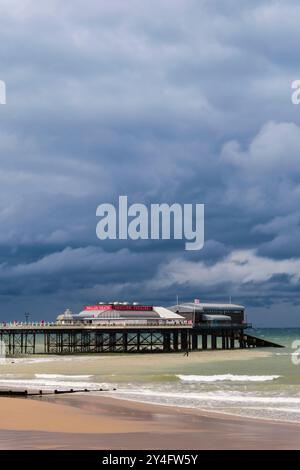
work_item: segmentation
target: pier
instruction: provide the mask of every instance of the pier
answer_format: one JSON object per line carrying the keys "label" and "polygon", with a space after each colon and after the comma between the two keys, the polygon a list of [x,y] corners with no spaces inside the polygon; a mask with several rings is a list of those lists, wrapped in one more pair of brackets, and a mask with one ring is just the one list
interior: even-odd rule
{"label": "pier", "polygon": [[152,324],[123,325],[110,323],[109,325],[62,325],[54,324],[46,325],[42,323],[33,325],[27,324],[20,324],[0,326],[0,339],[5,345],[5,349],[7,357],[41,354],[53,355],[108,353],[124,353],[185,352],[189,351],[246,348],[263,347],[280,347],[280,345],[246,334],[244,329],[249,328],[250,324],[212,325],[195,326],[187,322],[179,324]]}

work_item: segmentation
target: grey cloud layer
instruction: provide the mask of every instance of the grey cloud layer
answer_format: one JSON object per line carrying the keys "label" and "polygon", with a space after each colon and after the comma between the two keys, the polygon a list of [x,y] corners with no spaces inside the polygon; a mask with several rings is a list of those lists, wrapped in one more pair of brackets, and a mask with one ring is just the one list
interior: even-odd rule
{"label": "grey cloud layer", "polygon": [[[148,2],[133,1],[47,2],[0,0],[2,15],[0,33],[1,78],[7,82],[8,104],[0,107],[0,246],[0,270],[2,305],[10,307],[15,315],[47,297],[46,314],[50,316],[69,303],[76,308],[83,302],[110,294],[138,300],[172,302],[176,293],[187,297],[224,298],[232,294],[249,305],[269,306],[274,301],[299,303],[298,281],[293,270],[299,259],[299,187],[300,109],[290,103],[290,82],[299,77],[297,45],[299,31],[300,7],[296,1],[219,2],[163,0]],[[206,206],[206,244],[203,251],[192,254],[183,252],[183,246],[177,243],[100,243],[95,236],[97,204],[116,201],[119,194],[128,194],[130,202],[204,202]],[[236,270],[232,260],[240,250],[247,254],[247,283],[244,271]],[[255,273],[264,271],[269,266],[268,276],[258,279]],[[237,275],[226,276],[222,270],[225,266]],[[289,323],[298,322],[294,312]],[[166,284],[162,282],[162,273],[169,278]]]}

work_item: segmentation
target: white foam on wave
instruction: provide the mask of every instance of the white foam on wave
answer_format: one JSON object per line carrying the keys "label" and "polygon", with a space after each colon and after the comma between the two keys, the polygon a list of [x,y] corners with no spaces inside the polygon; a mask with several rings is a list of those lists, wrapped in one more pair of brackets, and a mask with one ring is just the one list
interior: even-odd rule
{"label": "white foam on wave", "polygon": [[[210,412],[221,413],[230,416],[250,417],[267,420],[274,421],[295,422],[300,423],[300,397],[272,397],[268,396],[262,397],[253,396],[234,397],[206,394],[192,394],[164,393],[147,390],[138,391],[117,389],[114,393],[105,392],[105,395],[118,399],[124,399],[135,402],[158,404],[164,406],[175,406],[181,408],[192,408]],[[98,396],[99,392],[91,392],[92,395]]]}
{"label": "white foam on wave", "polygon": [[192,401],[197,402],[202,405],[212,403],[248,404],[255,404],[268,405],[275,404],[280,405],[293,404],[300,405],[300,396],[290,396],[256,395],[245,392],[222,391],[212,392],[187,393],[179,392],[170,392],[156,391],[148,389],[140,390],[119,389],[114,393],[117,395],[136,397],[137,401],[142,401],[145,399],[151,401],[152,398],[163,399],[167,399],[169,404],[189,406],[193,406]]}
{"label": "white foam on wave", "polygon": [[9,373],[5,374],[0,374],[0,379],[9,378],[16,378],[22,376],[22,374],[18,374]]}
{"label": "white foam on wave", "polygon": [[52,356],[43,357],[39,356],[35,357],[19,358],[7,358],[4,360],[6,365],[15,364],[36,364],[40,363],[63,362],[85,362],[99,360],[104,358],[99,356],[94,357],[90,356],[76,356],[76,358],[73,356],[58,356],[54,355]]}
{"label": "white foam on wave", "polygon": [[72,380],[77,380],[88,379],[94,377],[93,375],[72,375],[54,374],[35,374],[35,377],[38,379],[52,379],[65,380],[63,379]]}
{"label": "white foam on wave", "polygon": [[182,382],[195,383],[203,383],[223,381],[238,382],[261,382],[272,381],[281,377],[280,375],[242,375],[226,374],[221,375],[205,375],[207,376],[199,375],[176,375]]}
{"label": "white foam on wave", "polygon": [[19,388],[31,390],[41,389],[49,391],[54,389],[65,390],[69,389],[80,390],[86,389],[93,390],[98,390],[101,388],[109,388],[106,384],[100,383],[91,382],[82,380],[83,381],[68,379],[47,378],[23,379],[4,379],[0,377],[0,387],[10,388],[14,389]]}

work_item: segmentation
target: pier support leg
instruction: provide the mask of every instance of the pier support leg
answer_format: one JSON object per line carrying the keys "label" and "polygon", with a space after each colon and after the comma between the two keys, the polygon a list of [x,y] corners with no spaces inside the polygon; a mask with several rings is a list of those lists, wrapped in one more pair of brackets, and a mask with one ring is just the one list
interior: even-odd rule
{"label": "pier support leg", "polygon": [[109,335],[109,350],[110,352],[114,352],[115,350],[116,338],[116,334],[112,332],[110,332]]}
{"label": "pier support leg", "polygon": [[192,350],[197,350],[198,348],[198,335],[196,333],[192,333]]}
{"label": "pier support leg", "polygon": [[207,350],[207,336],[208,335],[204,334],[202,336],[202,348],[203,350]]}
{"label": "pier support leg", "polygon": [[178,331],[174,331],[176,332],[173,332],[173,349],[174,351],[178,351]]}
{"label": "pier support leg", "polygon": [[183,351],[187,351],[188,347],[188,337],[187,333],[189,333],[185,330],[181,332],[181,350]]}
{"label": "pier support leg", "polygon": [[140,332],[137,332],[137,342],[136,344],[137,352],[141,351],[140,350]]}
{"label": "pier support leg", "polygon": [[164,332],[163,343],[163,351],[166,352],[170,352],[170,332]]}
{"label": "pier support leg", "polygon": [[124,332],[123,335],[123,346],[124,352],[127,352],[128,346],[128,336],[127,332]]}

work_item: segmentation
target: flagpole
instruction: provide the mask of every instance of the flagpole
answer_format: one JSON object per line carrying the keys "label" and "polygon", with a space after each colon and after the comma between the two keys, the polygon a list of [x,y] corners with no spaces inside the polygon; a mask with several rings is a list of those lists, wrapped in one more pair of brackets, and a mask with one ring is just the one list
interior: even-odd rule
{"label": "flagpole", "polygon": [[194,300],[194,305],[193,320],[193,326],[195,326],[195,309],[196,309],[195,305],[195,301]]}

